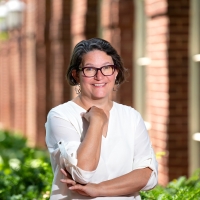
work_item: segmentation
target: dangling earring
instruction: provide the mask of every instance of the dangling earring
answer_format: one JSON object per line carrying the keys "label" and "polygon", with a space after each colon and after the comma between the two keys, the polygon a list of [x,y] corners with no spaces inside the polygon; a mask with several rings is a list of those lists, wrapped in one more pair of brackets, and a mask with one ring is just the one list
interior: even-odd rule
{"label": "dangling earring", "polygon": [[75,87],[75,90],[76,94],[80,94],[81,93],[81,89],[80,84],[79,82]]}
{"label": "dangling earring", "polygon": [[119,81],[117,79],[115,82],[116,88],[114,85],[113,91],[118,91],[120,84],[119,86]]}

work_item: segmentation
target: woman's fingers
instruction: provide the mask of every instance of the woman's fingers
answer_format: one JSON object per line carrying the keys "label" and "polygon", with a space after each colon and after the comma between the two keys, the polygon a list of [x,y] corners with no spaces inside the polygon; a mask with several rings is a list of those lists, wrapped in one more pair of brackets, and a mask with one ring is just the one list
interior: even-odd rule
{"label": "woman's fingers", "polygon": [[108,117],[104,111],[104,110],[95,106],[92,106],[92,107],[88,109],[86,113],[82,113],[81,116],[87,120],[89,123],[92,118],[94,120],[95,119],[99,121],[100,120],[102,120],[105,124],[108,120]]}
{"label": "woman's fingers", "polygon": [[68,175],[65,170],[61,168],[61,172],[67,177]]}
{"label": "woman's fingers", "polygon": [[84,185],[76,184],[76,185],[69,187],[69,189],[77,192],[80,194],[85,196],[96,197],[98,196],[98,191],[97,184],[92,184],[88,183],[90,184]]}
{"label": "woman's fingers", "polygon": [[61,168],[61,172],[65,175],[66,179],[61,179],[60,181],[69,185],[73,185],[72,186],[76,185],[76,182],[72,179],[70,174],[68,174],[65,170]]}
{"label": "woman's fingers", "polygon": [[64,183],[69,184],[73,186],[76,185],[76,182],[70,179],[61,179],[60,181]]}

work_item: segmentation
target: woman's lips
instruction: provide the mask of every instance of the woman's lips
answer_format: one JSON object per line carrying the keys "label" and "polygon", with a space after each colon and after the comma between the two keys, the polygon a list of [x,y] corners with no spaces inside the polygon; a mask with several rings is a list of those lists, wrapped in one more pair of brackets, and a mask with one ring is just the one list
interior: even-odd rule
{"label": "woman's lips", "polygon": [[96,87],[102,87],[106,85],[106,83],[100,83],[96,84],[92,84]]}

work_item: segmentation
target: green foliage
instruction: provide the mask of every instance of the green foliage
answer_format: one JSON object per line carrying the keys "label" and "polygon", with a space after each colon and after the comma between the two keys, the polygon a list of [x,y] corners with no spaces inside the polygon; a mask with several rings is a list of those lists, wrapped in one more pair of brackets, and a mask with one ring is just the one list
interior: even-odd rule
{"label": "green foliage", "polygon": [[169,183],[166,187],[156,186],[153,190],[149,191],[143,191],[140,193],[143,200],[200,200],[200,169],[199,169],[188,179],[183,176],[170,182]]}
{"label": "green foliage", "polygon": [[49,159],[49,155],[46,150],[40,150],[36,148],[31,148],[27,146],[25,138],[19,135],[14,134],[7,131],[0,131],[0,200],[42,200],[49,199],[50,192],[53,175]]}
{"label": "green foliage", "polygon": [[[0,131],[0,200],[45,200],[49,198],[53,176],[52,170],[50,164],[48,151],[28,147],[25,138],[19,135],[14,134],[7,131]],[[153,190],[149,191],[143,191],[140,193],[143,200],[200,200],[200,169],[195,172],[193,176],[188,179],[186,177],[182,177],[169,183],[166,187],[156,186]]]}

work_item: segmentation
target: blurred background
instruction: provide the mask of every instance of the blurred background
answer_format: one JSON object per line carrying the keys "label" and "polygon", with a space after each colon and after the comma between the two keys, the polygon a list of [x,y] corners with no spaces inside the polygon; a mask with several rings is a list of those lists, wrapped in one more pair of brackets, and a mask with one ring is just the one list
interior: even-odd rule
{"label": "blurred background", "polygon": [[165,152],[165,156],[159,159],[159,183],[165,185],[173,179],[183,175],[189,176],[196,169],[200,167],[200,63],[200,0],[42,0],[10,0],[4,1],[0,0],[0,129],[19,131],[27,138],[30,145],[46,148],[45,143],[45,130],[44,126],[47,114],[52,107],[72,99],[75,95],[74,89],[68,85],[65,79],[65,75],[69,62],[72,50],[76,43],[84,39],[95,37],[100,37],[109,41],[117,50],[122,57],[125,66],[129,71],[129,78],[113,96],[116,101],[133,107],[141,113],[145,121],[155,152]]}

